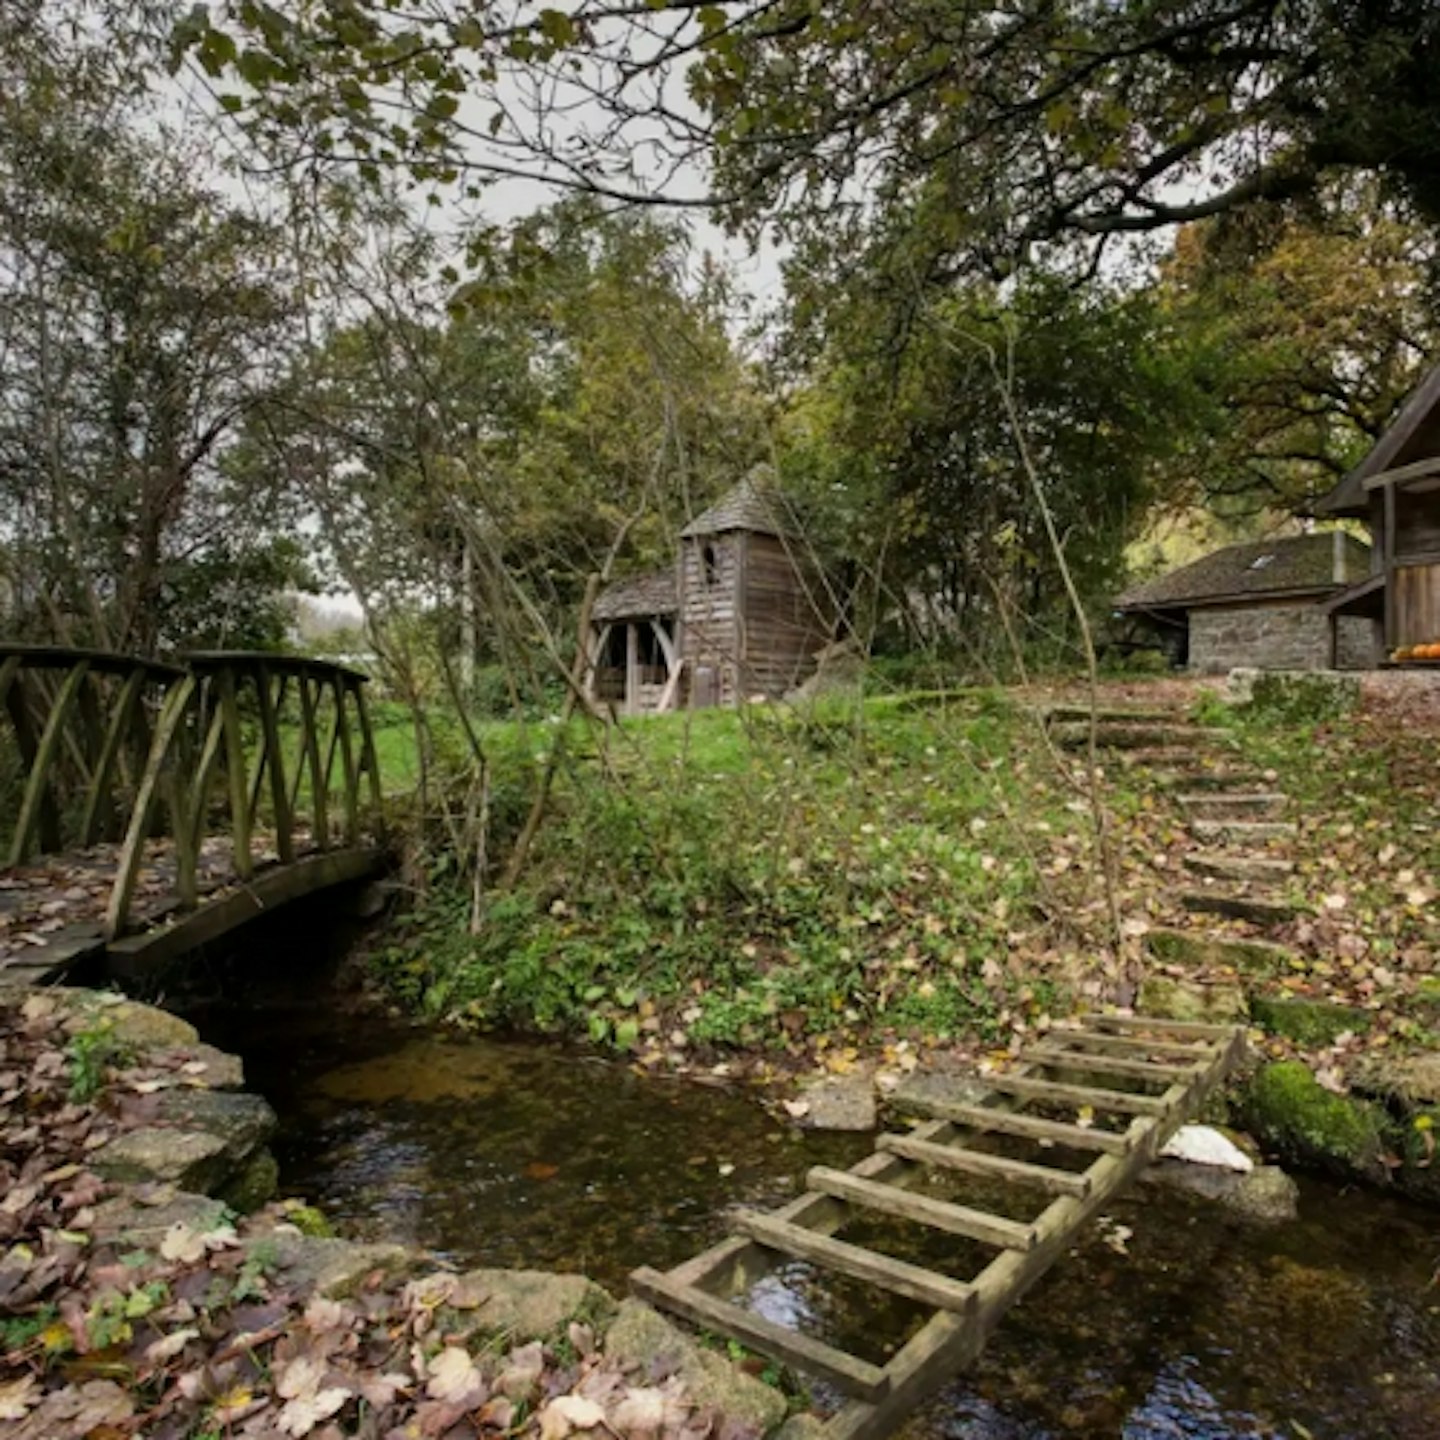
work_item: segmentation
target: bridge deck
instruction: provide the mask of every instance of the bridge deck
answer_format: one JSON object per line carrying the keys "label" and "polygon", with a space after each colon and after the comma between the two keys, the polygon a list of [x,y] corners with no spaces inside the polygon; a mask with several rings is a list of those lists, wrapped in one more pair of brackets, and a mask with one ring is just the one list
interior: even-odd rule
{"label": "bridge deck", "polygon": [[[733,1224],[738,1234],[664,1274],[645,1267],[630,1277],[640,1297],[833,1386],[849,1399],[825,1427],[833,1440],[879,1440],[976,1357],[1001,1317],[1071,1246],[1079,1229],[1136,1177],[1244,1053],[1242,1028],[1095,1015],[1079,1030],[1058,1032],[1029,1052],[978,1102],[906,1099],[906,1108],[932,1117],[907,1135],[881,1135],[873,1153],[846,1172],[812,1169],[807,1193],[774,1212],[741,1214]],[[771,1270],[796,1258],[928,1306],[930,1318],[883,1364],[844,1351],[756,1314],[735,1299]],[[958,1238],[946,1244],[950,1270],[968,1252],[979,1256],[970,1274],[956,1276],[837,1237],[851,1223],[877,1214]],[[984,1210],[954,1198],[915,1188],[929,1176],[987,1182]]]}
{"label": "bridge deck", "polygon": [[303,832],[296,835],[296,858],[285,865],[260,836],[249,877],[236,875],[229,839],[209,836],[200,847],[197,907],[183,907],[177,895],[175,853],[168,839],[147,841],[126,935],[106,941],[105,913],[121,862],[121,845],[105,844],[0,870],[0,981],[20,979],[40,983],[57,981],[83,959],[104,954],[108,971],[120,979],[137,978],[200,944],[212,942],[269,909],[317,891],[376,873],[383,866],[384,852],[369,844],[320,851]]}

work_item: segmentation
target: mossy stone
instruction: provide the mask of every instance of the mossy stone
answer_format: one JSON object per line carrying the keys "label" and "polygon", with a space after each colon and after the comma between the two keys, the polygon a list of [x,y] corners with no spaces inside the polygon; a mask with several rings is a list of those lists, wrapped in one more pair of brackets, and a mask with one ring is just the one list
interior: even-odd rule
{"label": "mossy stone", "polygon": [[1220,1023],[1244,1019],[1247,1009],[1244,993],[1238,985],[1222,982],[1210,984],[1181,980],[1166,976],[1150,975],[1142,980],[1137,1007],[1140,1013],[1166,1019]]}
{"label": "mossy stone", "polygon": [[1150,953],[1163,963],[1197,968],[1230,967],[1247,974],[1274,975],[1286,970],[1293,953],[1284,947],[1270,942],[1167,929],[1151,931],[1145,939]]}
{"label": "mossy stone", "polygon": [[278,1188],[279,1173],[277,1161],[271,1151],[266,1147],[253,1152],[216,1192],[216,1198],[240,1214],[249,1214],[257,1210],[273,1197]]}
{"label": "mossy stone", "polygon": [[1292,1161],[1344,1175],[1358,1174],[1377,1180],[1383,1177],[1383,1113],[1369,1102],[1327,1091],[1304,1063],[1289,1061],[1264,1065],[1251,1082],[1241,1104],[1247,1127],[1269,1149]]}
{"label": "mossy stone", "polygon": [[1365,1010],[1329,1001],[1292,998],[1252,997],[1250,1003],[1251,1016],[1256,1024],[1270,1033],[1288,1038],[1301,1045],[1318,1047],[1332,1044],[1338,1036],[1346,1032],[1358,1034],[1368,1033],[1373,1023],[1373,1015]]}
{"label": "mossy stone", "polygon": [[284,1218],[286,1222],[293,1225],[302,1235],[317,1238],[333,1238],[335,1234],[333,1227],[323,1212],[317,1207],[297,1202],[285,1204],[284,1211]]}

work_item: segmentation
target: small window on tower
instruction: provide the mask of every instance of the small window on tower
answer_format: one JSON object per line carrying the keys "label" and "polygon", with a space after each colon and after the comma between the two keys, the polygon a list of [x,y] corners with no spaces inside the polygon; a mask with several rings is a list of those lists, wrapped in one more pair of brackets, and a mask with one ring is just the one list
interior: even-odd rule
{"label": "small window on tower", "polygon": [[719,583],[719,569],[716,551],[713,544],[706,542],[702,548],[702,559],[705,583],[707,587],[712,587]]}

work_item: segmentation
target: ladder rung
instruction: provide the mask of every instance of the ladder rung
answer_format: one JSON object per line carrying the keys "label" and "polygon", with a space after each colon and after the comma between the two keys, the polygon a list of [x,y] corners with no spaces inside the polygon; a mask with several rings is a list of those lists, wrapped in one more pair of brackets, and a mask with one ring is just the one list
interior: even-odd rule
{"label": "ladder rung", "polygon": [[631,1288],[637,1295],[700,1326],[720,1332],[784,1364],[827,1381],[848,1394],[872,1403],[884,1398],[890,1389],[889,1377],[883,1369],[805,1335],[786,1328],[698,1288],[681,1284],[648,1267],[642,1267],[630,1275]]}
{"label": "ladder rung", "polygon": [[1167,1065],[1123,1057],[1087,1055],[1084,1051],[1044,1047],[1020,1050],[1018,1060],[1051,1068],[1061,1068],[1103,1075],[1164,1081],[1168,1084],[1188,1082],[1195,1077],[1198,1067]]}
{"label": "ladder rung", "polygon": [[1067,1029],[1050,1031],[1046,1038],[1053,1043],[1077,1044],[1098,1052],[1142,1057],[1148,1055],[1167,1057],[1198,1063],[1212,1059],[1215,1051],[1210,1046],[1189,1042],[1159,1039],[1136,1035]]}
{"label": "ladder rung", "polygon": [[826,1167],[813,1167],[807,1175],[809,1189],[849,1201],[862,1207],[893,1215],[951,1233],[958,1234],[1003,1248],[1027,1252],[1035,1246],[1034,1227],[955,1203],[915,1194],[902,1188]]}
{"label": "ladder rung", "polygon": [[905,1106],[960,1125],[1038,1140],[1046,1140],[1084,1150],[1092,1150],[1118,1155],[1127,1153],[1132,1143],[1128,1135],[1053,1121],[1032,1115],[942,1100],[907,1096]]}
{"label": "ladder rung", "polygon": [[1032,1184],[1053,1193],[1079,1198],[1087,1197],[1092,1187],[1088,1176],[945,1143],[921,1140],[899,1134],[883,1133],[877,1137],[877,1148],[914,1161],[978,1176]]}
{"label": "ladder rung", "polygon": [[1223,1043],[1233,1039],[1239,1027],[1233,1024],[1176,1020],[1145,1016],[1087,1015],[1086,1023],[1102,1029],[1128,1032],[1141,1031],[1153,1031],[1159,1034],[1206,1039]]}
{"label": "ladder rung", "polygon": [[965,1312],[975,1307],[976,1293],[973,1286],[926,1269],[762,1213],[746,1211],[735,1216],[731,1222],[737,1230],[769,1248],[798,1257],[946,1311]]}
{"label": "ladder rung", "polygon": [[1040,1080],[1029,1076],[986,1075],[986,1083],[998,1092],[1039,1101],[1079,1107],[1086,1106],[1123,1114],[1158,1115],[1166,1113],[1168,1106],[1161,1097],[1108,1089]]}

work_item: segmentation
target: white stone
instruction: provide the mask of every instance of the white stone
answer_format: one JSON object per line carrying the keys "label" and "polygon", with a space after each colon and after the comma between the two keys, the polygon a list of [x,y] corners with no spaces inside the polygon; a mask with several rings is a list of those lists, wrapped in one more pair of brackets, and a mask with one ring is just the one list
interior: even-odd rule
{"label": "white stone", "polygon": [[1253,1161],[1222,1133],[1212,1127],[1199,1125],[1187,1125],[1182,1127],[1161,1150],[1163,1156],[1195,1164],[1216,1167],[1247,1174],[1254,1169]]}

